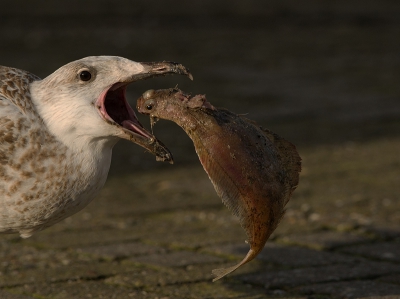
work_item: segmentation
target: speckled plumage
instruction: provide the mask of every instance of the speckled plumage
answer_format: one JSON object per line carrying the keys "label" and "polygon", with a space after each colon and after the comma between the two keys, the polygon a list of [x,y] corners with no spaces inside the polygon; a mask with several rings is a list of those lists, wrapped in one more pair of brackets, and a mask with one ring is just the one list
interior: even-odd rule
{"label": "speckled plumage", "polygon": [[[93,199],[105,183],[111,160],[112,147],[121,138],[131,140],[154,152],[151,146],[156,143],[160,147],[151,134],[141,130],[140,124],[135,122],[134,113],[127,108],[123,112],[126,119],[129,115],[132,119],[128,125],[114,122],[105,109],[118,110],[111,102],[119,100],[123,107],[126,85],[135,80],[168,73],[180,73],[175,70],[163,69],[155,74],[155,68],[149,69],[146,65],[118,57],[106,56],[86,58],[67,64],[43,80],[28,72],[8,67],[0,67],[0,233],[18,233],[23,237],[28,237],[34,232],[47,227],[79,211]],[[78,78],[82,69],[91,71],[91,81],[84,82]],[[111,95],[109,100],[111,108],[107,108],[105,103],[108,91]],[[171,63],[160,63],[169,67]],[[116,111],[113,115],[119,116]]]}
{"label": "speckled plumage", "polygon": [[[0,214],[2,232],[12,232],[19,231],[22,236],[28,236],[34,231],[49,225],[66,216],[66,209],[59,209],[59,205],[65,205],[70,197],[70,190],[80,187],[81,181],[76,181],[76,175],[81,171],[76,163],[70,164],[66,161],[76,161],[70,151],[47,130],[43,128],[43,121],[32,104],[29,84],[39,78],[27,72],[12,68],[2,67],[0,71],[1,88],[0,95],[0,190],[1,197]],[[55,197],[50,196],[54,187],[59,188],[59,195]],[[60,210],[56,214],[55,210]],[[49,217],[53,218],[50,222]]]}

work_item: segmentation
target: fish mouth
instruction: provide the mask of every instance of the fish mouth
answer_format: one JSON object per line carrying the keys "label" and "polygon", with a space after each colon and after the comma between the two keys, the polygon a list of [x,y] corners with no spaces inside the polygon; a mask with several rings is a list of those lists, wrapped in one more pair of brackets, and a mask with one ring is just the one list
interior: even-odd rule
{"label": "fish mouth", "polygon": [[119,127],[123,133],[118,136],[129,140],[148,150],[156,156],[157,161],[165,161],[173,163],[172,155],[168,148],[164,145],[152,134],[146,130],[137,118],[134,111],[126,100],[126,89],[130,82],[117,82],[105,90],[101,94],[96,102],[96,106],[103,120],[112,125]]}

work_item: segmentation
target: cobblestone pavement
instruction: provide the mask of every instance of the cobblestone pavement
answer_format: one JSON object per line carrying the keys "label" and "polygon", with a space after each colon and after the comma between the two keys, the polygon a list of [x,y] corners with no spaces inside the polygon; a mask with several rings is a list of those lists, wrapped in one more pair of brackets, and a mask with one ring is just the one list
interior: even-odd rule
{"label": "cobblestone pavement", "polygon": [[248,116],[296,144],[303,159],[300,184],[288,206],[284,219],[257,258],[219,281],[212,283],[211,270],[235,264],[246,255],[245,234],[238,222],[222,204],[198,161],[189,138],[173,124],[159,121],[154,132],[174,153],[175,165],[162,164],[136,146],[123,142],[116,147],[109,178],[99,197],[80,213],[25,240],[15,235],[0,235],[0,299],[127,298],[178,299],[182,298],[379,299],[400,298],[400,134],[400,42],[399,3],[390,0],[374,1],[345,0],[331,1],[277,1],[249,0],[205,0],[179,1],[174,6],[168,1],[99,1],[95,0],[77,1],[2,1],[0,13],[0,64],[25,69],[43,77],[69,61],[91,55],[118,55],[139,61],[173,60],[190,67],[195,79],[194,83],[179,77],[158,78],[135,84],[127,90],[132,105],[141,93],[150,88],[167,88],[177,85],[186,92],[205,93],[211,103]]}
{"label": "cobblestone pavement", "polygon": [[[222,280],[212,284],[211,269],[231,265],[243,258],[248,249],[244,234],[237,221],[220,202],[202,169],[198,166],[176,167],[155,172],[136,173],[122,177],[112,177],[98,199],[82,212],[24,241],[15,236],[6,236],[1,238],[0,298],[265,298],[400,298],[400,260],[399,201],[394,201],[400,189],[391,174],[390,161],[395,161],[400,140],[388,140],[377,143],[366,143],[301,150],[306,165],[301,178],[301,184],[289,206],[285,218],[258,258]],[[377,177],[371,190],[356,190],[365,183],[365,178],[354,174],[373,172]],[[369,153],[373,159],[381,154],[382,148],[386,148],[385,158],[373,165],[363,165],[364,154]],[[342,168],[350,161],[354,164],[350,171],[342,173]],[[382,192],[387,184],[395,188],[388,192]],[[381,197],[376,200],[374,190],[378,190]],[[342,157],[342,162],[335,161],[334,157]],[[327,183],[326,176],[331,178]]]}

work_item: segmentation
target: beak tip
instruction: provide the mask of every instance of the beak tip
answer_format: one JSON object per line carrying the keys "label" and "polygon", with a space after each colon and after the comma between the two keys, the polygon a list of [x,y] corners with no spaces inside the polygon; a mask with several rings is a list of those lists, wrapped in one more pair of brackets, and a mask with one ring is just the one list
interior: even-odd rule
{"label": "beak tip", "polygon": [[157,153],[155,154],[156,156],[156,161],[161,162],[169,162],[167,163],[172,164],[174,163],[173,160],[172,155],[170,153],[166,154],[162,153]]}
{"label": "beak tip", "polygon": [[189,79],[193,81],[193,76],[190,72],[188,68],[179,63],[168,61],[163,61],[161,62],[139,62],[143,67],[143,71],[138,75],[134,77],[131,81],[137,81],[142,79],[146,79],[158,76],[164,76],[170,74],[175,74],[184,75],[188,77]]}

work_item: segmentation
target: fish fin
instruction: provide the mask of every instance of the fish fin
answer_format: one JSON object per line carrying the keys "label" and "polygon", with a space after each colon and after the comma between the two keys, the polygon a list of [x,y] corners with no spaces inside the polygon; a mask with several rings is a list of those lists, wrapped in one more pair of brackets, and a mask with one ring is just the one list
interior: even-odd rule
{"label": "fish fin", "polygon": [[220,268],[212,270],[212,274],[216,276],[212,281],[214,282],[222,278],[228,274],[234,271],[242,265],[240,263],[236,265],[231,267],[225,268]]}
{"label": "fish fin", "polygon": [[[204,169],[208,175],[218,195],[224,204],[239,220],[240,224],[244,229],[249,240],[248,243],[252,244],[253,240],[253,236],[249,228],[251,221],[247,211],[244,196],[241,194],[239,189],[232,179],[220,165],[220,164],[211,157],[206,149],[199,144],[196,146],[196,150]],[[259,253],[250,248],[249,252],[241,262],[231,267],[215,269],[211,272],[216,276],[213,280],[213,282],[220,279],[230,273],[234,271],[244,264],[252,260]],[[217,181],[212,178],[218,178],[218,181]]]}
{"label": "fish fin", "polygon": [[[210,157],[208,152],[203,145],[198,144],[196,151],[198,155],[202,165],[213,185],[216,192],[221,199],[224,204],[232,213],[234,215],[239,218],[239,221],[241,225],[247,233],[247,228],[249,221],[248,217],[246,217],[247,214],[244,197],[240,192],[238,187],[229,175],[220,165],[214,158]],[[251,242],[253,236],[247,234]],[[218,181],[214,179],[218,177]]]}
{"label": "fish fin", "polygon": [[264,133],[269,140],[275,145],[281,160],[283,168],[285,169],[286,175],[288,182],[287,190],[284,205],[286,205],[289,200],[292,193],[298,185],[299,181],[299,174],[301,171],[301,159],[295,145],[285,139],[274,133],[266,129],[261,128]]}
{"label": "fish fin", "polygon": [[228,274],[233,272],[241,266],[252,260],[258,253],[259,252],[255,252],[250,248],[249,252],[247,254],[242,261],[235,265],[227,268],[220,268],[212,270],[212,274],[216,276],[212,281],[214,282],[222,278]]}

